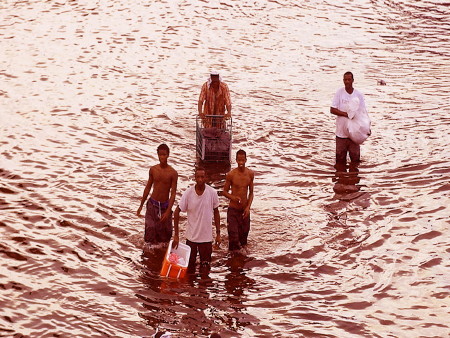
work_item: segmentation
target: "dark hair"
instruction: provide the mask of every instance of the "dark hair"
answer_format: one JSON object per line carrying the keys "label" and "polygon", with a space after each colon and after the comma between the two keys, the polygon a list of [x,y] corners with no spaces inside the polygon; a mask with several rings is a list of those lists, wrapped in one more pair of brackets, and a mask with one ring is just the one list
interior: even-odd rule
{"label": "dark hair", "polygon": [[241,149],[236,152],[236,157],[237,159],[238,155],[244,155],[246,159],[246,152],[243,150]]}
{"label": "dark hair", "polygon": [[345,72],[347,73],[344,73],[344,77],[346,75],[351,75],[352,79],[354,79],[353,73],[349,71]]}
{"label": "dark hair", "polygon": [[158,154],[160,150],[166,150],[169,155],[170,153],[169,147],[165,144],[160,144],[157,148],[157,150]]}
{"label": "dark hair", "polygon": [[199,171],[204,171],[206,175],[206,169],[204,167],[200,166],[196,166],[195,169],[194,173],[197,173]]}

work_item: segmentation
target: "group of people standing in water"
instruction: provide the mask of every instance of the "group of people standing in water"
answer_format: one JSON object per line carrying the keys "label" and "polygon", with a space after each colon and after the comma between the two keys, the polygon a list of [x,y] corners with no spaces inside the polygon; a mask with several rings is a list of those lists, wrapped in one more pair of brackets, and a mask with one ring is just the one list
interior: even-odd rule
{"label": "group of people standing in water", "polygon": [[[191,186],[183,194],[173,214],[172,210],[175,203],[177,189],[178,173],[168,162],[170,151],[166,144],[161,144],[157,149],[159,164],[152,166],[149,171],[149,177],[137,213],[139,217],[145,202],[146,206],[144,241],[150,244],[167,243],[172,239],[172,243],[176,247],[180,241],[179,232],[180,213],[187,213],[187,225],[185,233],[186,243],[191,249],[191,253],[188,266],[188,272],[195,272],[197,255],[199,255],[201,269],[209,269],[212,257],[213,241],[217,245],[221,243],[219,201],[217,191],[206,184],[207,178],[205,169],[201,167],[195,167],[195,185]],[[254,172],[246,167],[247,155],[243,149],[236,152],[237,167],[227,173],[222,195],[229,199],[227,214],[228,248],[232,252],[245,250],[250,229],[250,210],[253,200]],[[202,87],[198,102],[198,113],[201,118],[212,115],[220,116],[224,119],[231,117],[231,101],[228,86],[222,81],[218,72],[213,71]],[[208,127],[221,128],[219,123]],[[216,232],[213,237],[213,219]],[[175,233],[172,237],[172,227]]]}
{"label": "group of people standing in water", "polygon": [[[177,187],[178,173],[168,162],[170,151],[166,144],[160,144],[157,149],[159,164],[152,166],[149,171],[149,177],[137,213],[139,217],[146,201],[145,227],[144,240],[149,244],[167,243],[172,239],[174,247],[178,246],[179,240],[179,221],[181,212],[187,212],[187,225],[185,233],[186,243],[191,249],[191,253],[188,268],[189,272],[195,272],[197,254],[199,255],[201,268],[209,269],[211,261],[213,245],[213,219],[216,232],[214,241],[217,246],[221,243],[219,201],[217,190],[206,184],[207,178],[205,169],[201,167],[195,167],[195,185],[191,186],[183,194],[173,214],[172,209],[175,203]],[[239,150],[236,154],[237,167],[227,174],[222,194],[229,199],[229,204],[227,214],[228,246],[230,251],[234,252],[245,249],[250,228],[250,210],[253,200],[254,172],[245,166],[247,159],[245,150]],[[172,225],[173,224],[174,234],[172,238]]]}
{"label": "group of people standing in water", "polygon": [[[149,177],[137,213],[139,217],[143,207],[146,202],[144,241],[149,244],[167,243],[172,239],[173,246],[178,246],[179,240],[179,224],[181,212],[187,213],[187,225],[185,233],[186,243],[191,249],[191,253],[188,268],[189,272],[195,272],[197,255],[199,255],[201,268],[209,269],[212,257],[213,241],[217,245],[221,243],[219,201],[217,191],[206,184],[207,178],[205,169],[201,167],[195,167],[195,184],[182,193],[181,198],[173,213],[177,189],[178,173],[168,162],[170,151],[166,144],[160,144],[157,149],[159,164],[152,166],[149,171]],[[254,171],[246,167],[247,155],[243,149],[236,152],[237,167],[227,174],[222,194],[229,200],[227,215],[228,248],[231,253],[245,250],[250,229],[250,211],[253,200],[254,180]],[[346,72],[343,77],[344,87],[338,90],[333,99],[330,109],[330,113],[336,115],[336,165],[345,165],[348,154],[352,165],[357,165],[360,160],[360,145],[352,140],[347,129],[348,121],[354,117],[347,111],[350,100],[357,98],[360,111],[366,111],[364,97],[360,92],[353,88],[354,75],[350,72]],[[198,110],[199,116],[216,115],[226,118],[231,117],[231,101],[228,86],[222,81],[218,72],[211,72],[207,82],[202,87],[198,102]],[[216,232],[214,239],[213,232],[213,219]]]}

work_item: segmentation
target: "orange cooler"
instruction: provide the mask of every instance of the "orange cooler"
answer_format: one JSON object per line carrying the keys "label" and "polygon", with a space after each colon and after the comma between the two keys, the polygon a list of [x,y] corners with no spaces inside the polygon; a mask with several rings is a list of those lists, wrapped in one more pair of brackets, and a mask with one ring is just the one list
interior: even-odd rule
{"label": "orange cooler", "polygon": [[[167,251],[164,257],[163,263],[160,275],[164,277],[175,278],[183,278],[187,271],[191,249],[187,244],[179,243],[176,249],[172,248],[172,240],[171,240],[167,249]],[[169,261],[169,257],[172,253],[176,254],[179,258],[176,264]]]}

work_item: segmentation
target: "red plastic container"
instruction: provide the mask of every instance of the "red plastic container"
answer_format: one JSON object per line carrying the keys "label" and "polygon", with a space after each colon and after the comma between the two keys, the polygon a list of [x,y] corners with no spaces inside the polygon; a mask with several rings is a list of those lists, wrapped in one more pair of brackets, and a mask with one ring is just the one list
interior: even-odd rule
{"label": "red plastic container", "polygon": [[[171,278],[177,279],[182,278],[186,275],[191,249],[188,245],[179,243],[176,249],[172,248],[172,240],[171,240],[168,247],[167,251],[164,257],[162,268],[160,274],[161,276]],[[171,262],[170,257],[171,254],[175,254],[178,258],[177,262]]]}

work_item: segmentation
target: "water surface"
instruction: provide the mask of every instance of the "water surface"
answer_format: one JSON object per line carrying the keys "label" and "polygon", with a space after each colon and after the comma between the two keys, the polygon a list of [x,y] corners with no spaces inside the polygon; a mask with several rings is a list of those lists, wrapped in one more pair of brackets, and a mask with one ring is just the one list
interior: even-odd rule
{"label": "water surface", "polygon": [[[175,337],[205,337],[214,331],[226,337],[442,337],[450,334],[449,214],[450,190],[450,124],[449,3],[444,1],[346,1],[342,2],[252,1],[16,1],[8,0],[1,3],[0,114],[0,252],[3,264],[0,269],[0,335],[37,337],[150,336],[158,329],[171,331]],[[241,148],[248,152],[248,166],[257,172],[248,257],[228,257],[226,229],[222,228],[223,246],[215,254],[210,276],[196,276],[184,281],[167,281],[158,276],[163,251],[143,252],[143,220],[135,216],[150,166],[157,163],[156,148],[162,141],[171,147],[170,163],[179,171],[179,197],[192,182],[195,160],[195,112],[200,89],[211,68],[218,68],[231,89],[234,125],[233,152]],[[345,173],[334,169],[334,117],[328,112],[331,99],[347,69],[355,73],[355,87],[364,93],[372,122],[372,135],[362,147],[362,163],[358,172]],[[219,190],[223,185],[225,168],[210,168],[211,184]],[[227,200],[221,196],[221,216],[225,225]]]}

